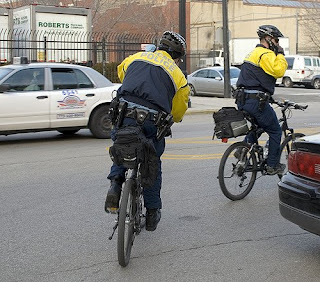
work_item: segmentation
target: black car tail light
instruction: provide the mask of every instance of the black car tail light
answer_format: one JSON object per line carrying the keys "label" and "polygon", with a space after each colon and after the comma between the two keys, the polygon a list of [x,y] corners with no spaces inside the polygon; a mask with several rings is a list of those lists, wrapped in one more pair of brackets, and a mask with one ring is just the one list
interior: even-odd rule
{"label": "black car tail light", "polygon": [[291,151],[289,155],[288,164],[288,170],[293,173],[313,180],[320,181],[320,155],[308,152],[296,151]]}

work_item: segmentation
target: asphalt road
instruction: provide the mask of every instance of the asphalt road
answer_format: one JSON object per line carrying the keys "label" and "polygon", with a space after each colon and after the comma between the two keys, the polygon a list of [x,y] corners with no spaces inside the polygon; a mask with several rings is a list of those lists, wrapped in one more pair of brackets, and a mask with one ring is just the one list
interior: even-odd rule
{"label": "asphalt road", "polygon": [[[89,281],[253,281],[319,281],[320,238],[303,230],[282,218],[278,211],[277,176],[266,176],[258,179],[251,193],[242,201],[232,202],[225,198],[219,188],[217,176],[220,157],[228,145],[212,139],[213,123],[211,114],[187,115],[183,122],[173,126],[173,138],[168,138],[165,153],[163,157],[162,219],[155,233],[144,231],[135,239],[130,264],[126,269],[118,265],[116,251],[116,236],[112,241],[108,240],[115,217],[103,212],[104,201],[109,182],[105,179],[111,163],[107,150],[112,141],[92,138],[88,130],[83,130],[74,137],[66,138],[56,132],[34,133],[0,137],[1,154],[0,163],[0,266],[0,282],[23,281],[56,282]],[[313,101],[306,112],[295,111],[289,123],[298,130],[307,134],[320,132],[319,117],[319,104]],[[298,98],[307,99],[311,95]]]}

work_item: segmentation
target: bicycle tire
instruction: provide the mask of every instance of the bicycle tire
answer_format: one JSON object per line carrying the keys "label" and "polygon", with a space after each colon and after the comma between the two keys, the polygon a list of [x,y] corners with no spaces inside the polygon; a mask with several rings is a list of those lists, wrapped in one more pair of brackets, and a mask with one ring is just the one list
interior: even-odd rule
{"label": "bicycle tire", "polygon": [[[249,154],[250,145],[245,142],[238,142],[229,146],[223,155],[220,162],[219,169],[219,181],[220,187],[224,195],[231,200],[235,201],[240,200],[247,196],[252,189],[256,179],[257,171],[257,160],[255,154]],[[246,152],[242,153],[242,162],[244,159],[248,170],[246,172],[246,167],[243,171],[244,166],[240,164],[240,160],[235,157],[234,153],[241,148],[245,148]]]}
{"label": "bicycle tire", "polygon": [[[284,174],[288,171],[288,157],[291,150],[292,138],[293,140],[292,135],[290,135],[286,137],[281,144],[280,149],[280,163],[282,163],[286,165],[286,169],[285,170],[282,174],[278,174],[278,177],[281,179]],[[305,136],[305,134],[301,133],[294,133],[295,139],[298,138]]]}
{"label": "bicycle tire", "polygon": [[123,188],[122,193],[119,211],[118,234],[117,249],[118,257],[118,261],[121,266],[124,267],[128,265],[130,258],[131,251],[134,239],[134,233],[135,211],[136,207],[135,206],[135,202],[133,196],[132,190],[134,186],[134,179],[127,179]]}

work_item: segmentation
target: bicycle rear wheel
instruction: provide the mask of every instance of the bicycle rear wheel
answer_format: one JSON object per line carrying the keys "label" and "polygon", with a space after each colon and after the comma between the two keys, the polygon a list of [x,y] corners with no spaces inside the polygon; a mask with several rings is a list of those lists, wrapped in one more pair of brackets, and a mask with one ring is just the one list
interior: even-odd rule
{"label": "bicycle rear wheel", "polygon": [[287,136],[283,141],[281,144],[280,149],[280,163],[285,164],[286,166],[286,168],[282,174],[278,174],[278,176],[281,180],[281,178],[288,170],[288,160],[289,154],[291,150],[292,142],[294,142],[295,139],[298,138],[305,136],[303,133],[295,133],[294,136],[295,136],[294,141],[292,135]]}
{"label": "bicycle rear wheel", "polygon": [[233,201],[242,199],[248,195],[252,188],[255,182],[257,173],[257,162],[256,157],[254,153],[249,153],[250,146],[245,142],[237,142],[228,147],[221,159],[219,167],[219,181],[220,187],[224,195],[228,198]]}
{"label": "bicycle rear wheel", "polygon": [[131,249],[133,244],[134,238],[134,228],[135,220],[136,206],[132,191],[134,187],[134,179],[128,179],[125,183],[122,193],[121,201],[119,211],[118,234],[117,250],[118,256],[118,261],[121,266],[124,267],[128,265],[130,259]]}

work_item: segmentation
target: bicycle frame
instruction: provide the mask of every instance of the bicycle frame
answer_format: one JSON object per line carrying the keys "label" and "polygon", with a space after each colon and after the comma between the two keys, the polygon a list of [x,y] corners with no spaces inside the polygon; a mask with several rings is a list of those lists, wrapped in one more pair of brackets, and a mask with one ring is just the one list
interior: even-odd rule
{"label": "bicycle frame", "polygon": [[[141,220],[144,216],[143,212],[142,211],[142,198],[141,200],[142,192],[142,188],[138,180],[138,175],[139,167],[131,169],[128,169],[126,173],[126,183],[129,179],[135,181],[135,186],[134,184],[135,189],[132,189],[132,193],[135,200],[136,208],[135,220],[134,224],[135,224],[134,232],[137,236],[141,231],[142,227],[141,224]],[[113,232],[109,238],[110,241],[113,237],[115,232],[118,227],[119,223],[119,209],[117,212],[117,217],[115,221],[115,224],[113,228]],[[120,204],[121,202],[122,198],[121,200],[120,198]]]}
{"label": "bicycle frame", "polygon": [[[263,148],[259,143],[259,139],[260,137],[265,131],[255,123],[254,119],[247,114],[246,115],[247,119],[251,122],[252,126],[248,134],[246,135],[253,134],[254,134],[254,142],[251,146],[250,151],[249,149],[250,158],[254,153],[256,156],[258,161],[257,164],[257,168],[252,170],[253,171],[258,171],[263,172],[266,159],[263,156]],[[288,119],[286,113],[290,106],[290,104],[289,103],[284,105],[281,110],[282,115],[283,116],[278,119],[279,124],[281,124],[281,128],[283,135],[283,140],[287,138],[287,137],[291,135],[293,140],[295,139],[294,133],[294,129],[289,127],[288,124]],[[286,145],[288,152],[289,150],[289,144]]]}

